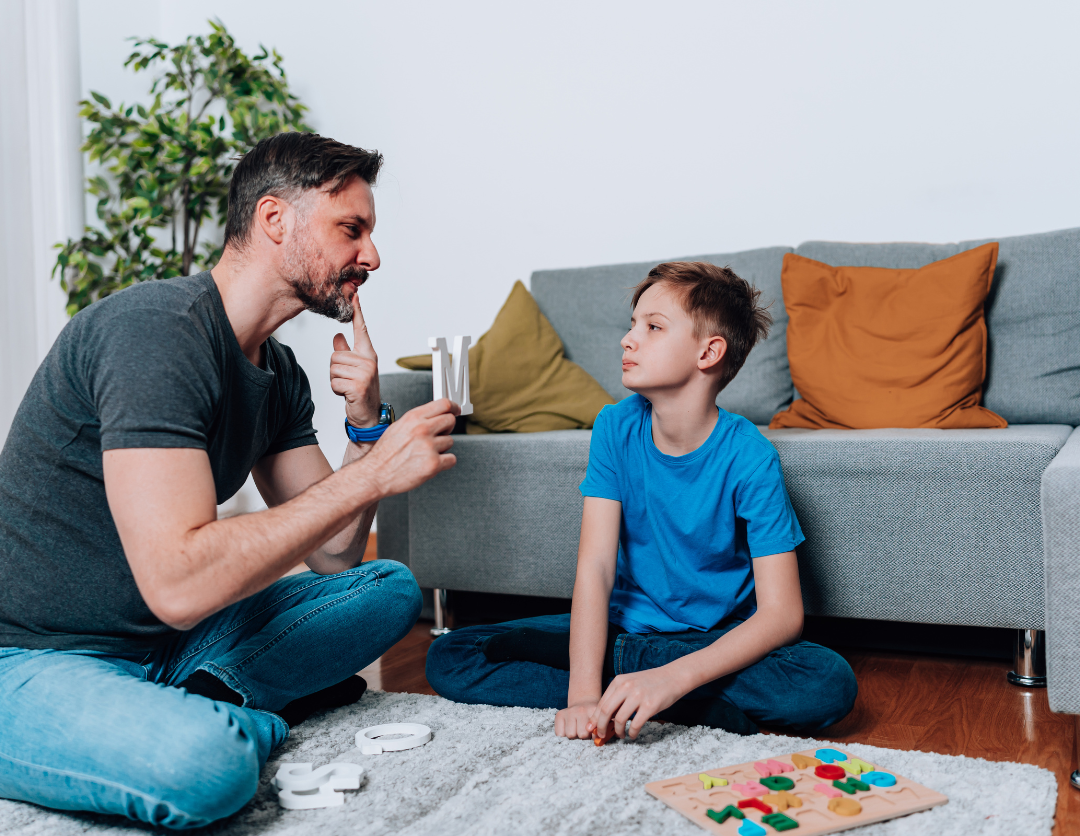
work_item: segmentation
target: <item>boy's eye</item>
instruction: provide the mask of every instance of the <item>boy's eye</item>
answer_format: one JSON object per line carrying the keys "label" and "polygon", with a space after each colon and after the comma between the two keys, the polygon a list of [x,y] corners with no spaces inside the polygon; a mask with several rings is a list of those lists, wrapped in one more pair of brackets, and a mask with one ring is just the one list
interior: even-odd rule
{"label": "boy's eye", "polygon": [[650,324],[649,327],[650,330],[660,330],[660,326],[659,326],[655,324]]}

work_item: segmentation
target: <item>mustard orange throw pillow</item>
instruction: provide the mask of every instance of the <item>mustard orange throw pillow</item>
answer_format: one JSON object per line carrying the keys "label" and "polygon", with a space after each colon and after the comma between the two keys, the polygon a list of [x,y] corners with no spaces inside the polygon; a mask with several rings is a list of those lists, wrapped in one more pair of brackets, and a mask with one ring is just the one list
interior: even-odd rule
{"label": "mustard orange throw pillow", "polygon": [[979,404],[987,366],[987,331],[983,308],[995,271],[999,244],[990,243],[918,269],[836,267],[793,254],[785,255],[781,274],[784,301],[789,317],[787,342],[792,380],[801,397],[773,417],[770,428],[1001,428],[1008,422]]}

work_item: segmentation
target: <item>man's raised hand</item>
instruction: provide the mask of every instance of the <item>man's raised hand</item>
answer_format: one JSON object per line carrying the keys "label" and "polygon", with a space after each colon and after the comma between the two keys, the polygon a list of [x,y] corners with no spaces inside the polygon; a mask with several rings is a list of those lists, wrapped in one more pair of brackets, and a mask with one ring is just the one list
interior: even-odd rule
{"label": "man's raised hand", "polygon": [[377,424],[380,410],[380,396],[378,372],[378,358],[371,342],[358,299],[358,292],[354,292],[352,300],[354,342],[351,350],[344,334],[338,333],[333,339],[334,351],[331,357],[330,369],[331,389],[345,398],[347,419],[351,425],[357,428],[367,428]]}
{"label": "man's raised hand", "polygon": [[420,485],[437,474],[454,466],[456,457],[448,452],[453,443],[450,435],[460,411],[459,406],[445,398],[422,405],[411,410],[387,429],[368,455],[360,460],[370,471],[382,494],[388,496],[403,493]]}

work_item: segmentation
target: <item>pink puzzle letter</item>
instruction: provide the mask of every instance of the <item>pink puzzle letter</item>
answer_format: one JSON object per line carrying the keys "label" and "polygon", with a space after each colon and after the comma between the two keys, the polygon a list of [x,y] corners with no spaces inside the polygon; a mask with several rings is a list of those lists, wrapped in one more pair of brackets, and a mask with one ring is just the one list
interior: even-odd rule
{"label": "pink puzzle letter", "polygon": [[785,772],[794,771],[794,767],[790,765],[777,761],[773,759],[769,759],[766,763],[757,762],[753,763],[755,768],[761,776],[766,777],[777,775]]}
{"label": "pink puzzle letter", "polygon": [[769,789],[757,781],[750,781],[740,784],[733,784],[732,788],[747,797],[759,797],[769,793]]}
{"label": "pink puzzle letter", "polygon": [[814,790],[830,798],[841,797],[842,793],[827,784],[822,783],[815,786]]}

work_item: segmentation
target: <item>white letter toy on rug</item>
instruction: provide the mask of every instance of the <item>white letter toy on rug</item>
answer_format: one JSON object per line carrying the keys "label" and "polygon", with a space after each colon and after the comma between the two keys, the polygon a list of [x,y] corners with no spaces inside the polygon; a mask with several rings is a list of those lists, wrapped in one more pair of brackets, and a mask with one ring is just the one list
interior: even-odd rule
{"label": "white letter toy on rug", "polygon": [[344,805],[344,795],[336,790],[359,789],[364,770],[360,765],[349,763],[332,763],[313,771],[311,763],[281,763],[272,783],[279,790],[278,801],[283,808],[292,810],[311,809]]}
{"label": "white letter toy on rug", "polygon": [[473,408],[470,398],[470,387],[468,363],[468,352],[471,342],[471,336],[455,336],[452,363],[447,350],[446,338],[430,337],[428,342],[432,352],[433,400],[447,398],[459,406],[461,416],[472,414]]}
{"label": "white letter toy on rug", "polygon": [[[392,723],[367,728],[357,732],[355,738],[357,746],[363,754],[381,754],[385,752],[392,752],[408,750],[425,744],[432,739],[431,729],[425,725],[413,723]],[[406,737],[389,740],[375,740],[389,735],[406,735]]]}

